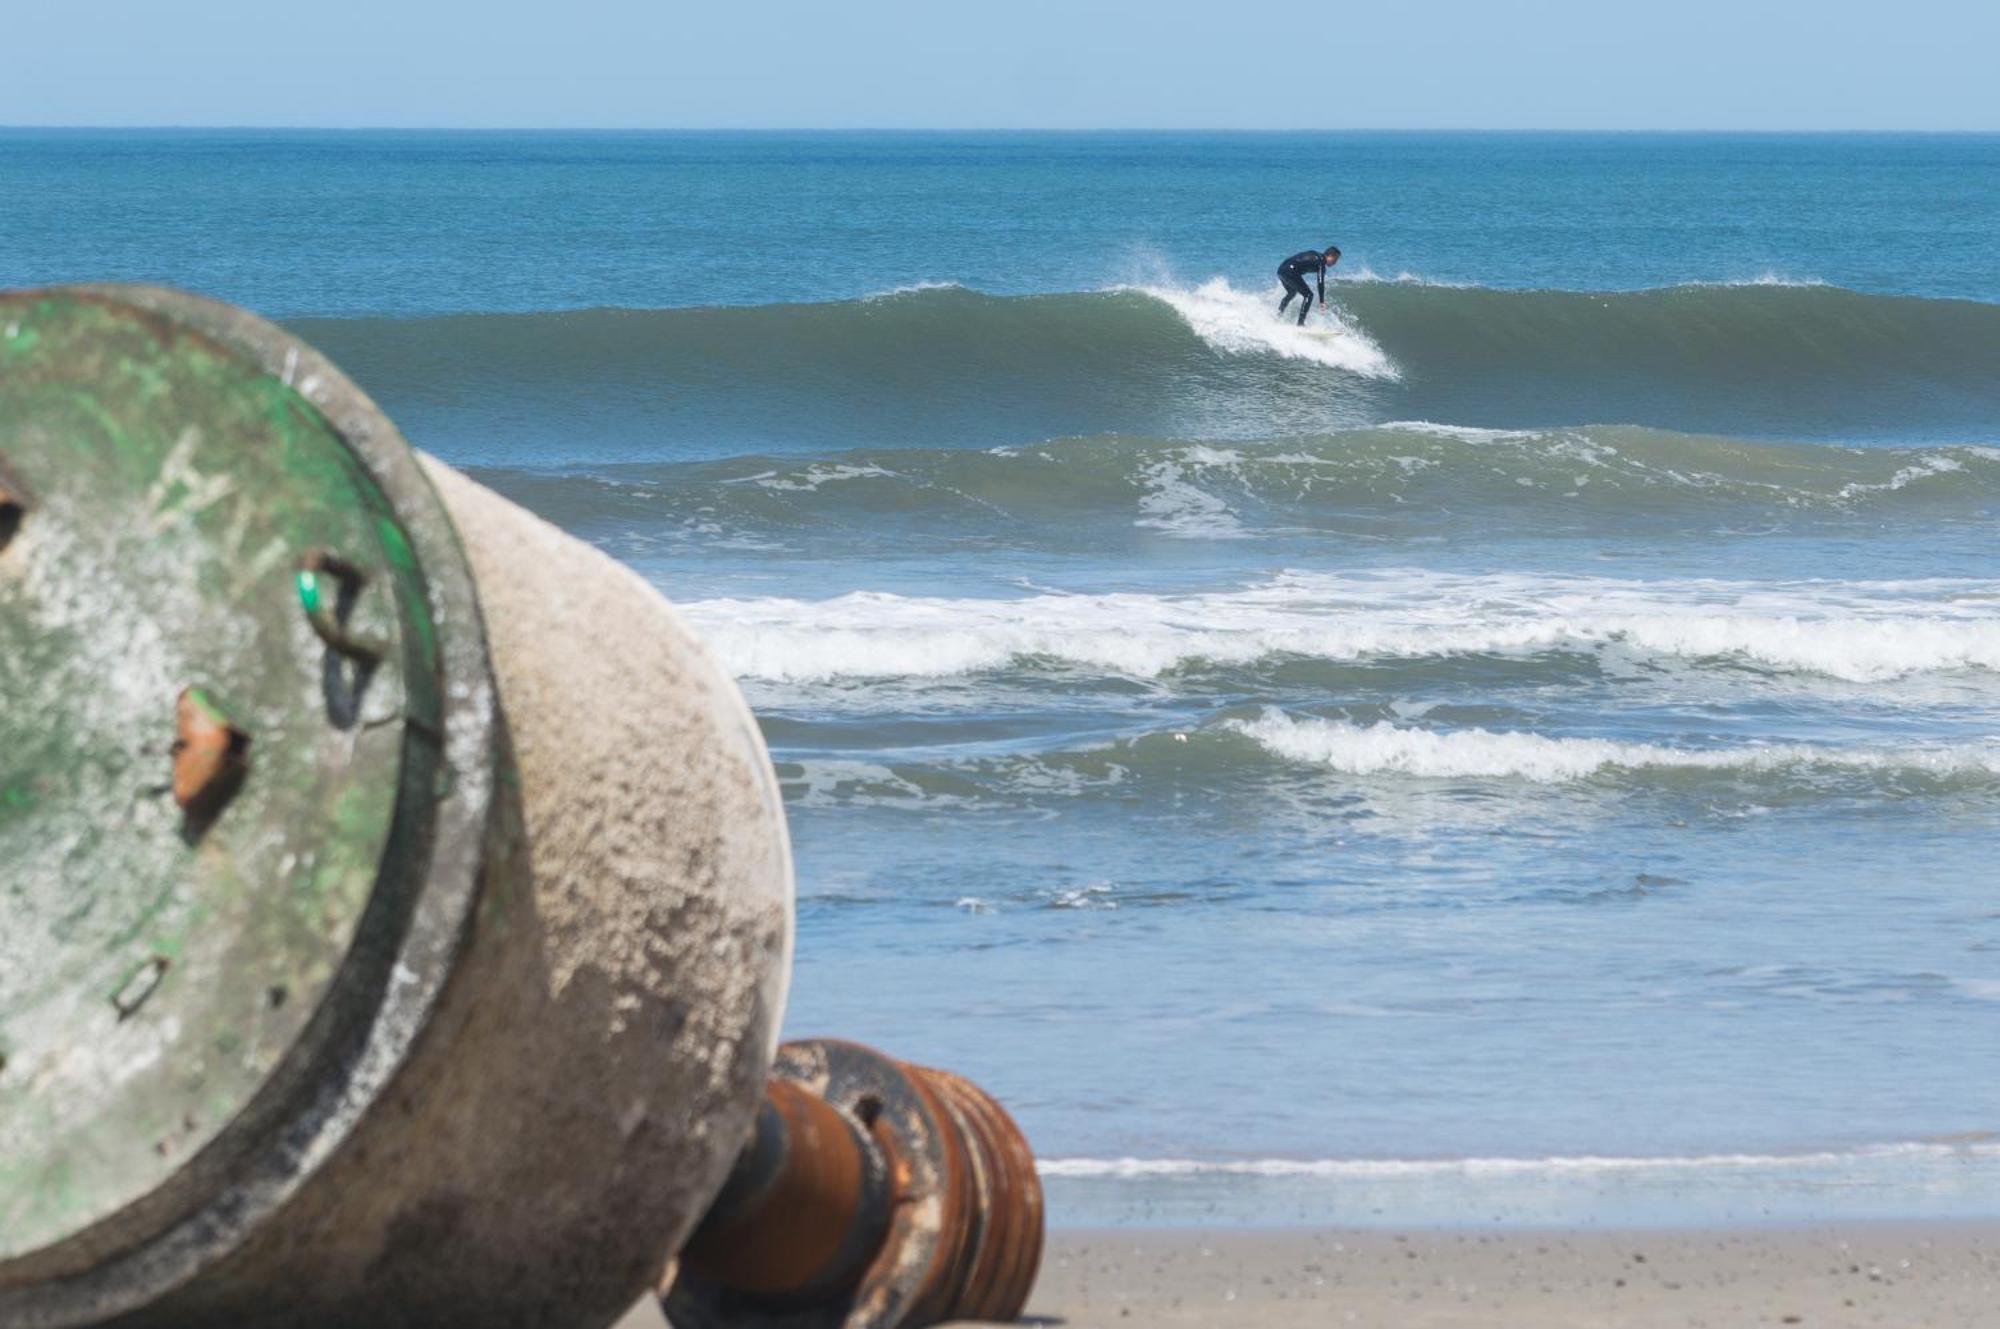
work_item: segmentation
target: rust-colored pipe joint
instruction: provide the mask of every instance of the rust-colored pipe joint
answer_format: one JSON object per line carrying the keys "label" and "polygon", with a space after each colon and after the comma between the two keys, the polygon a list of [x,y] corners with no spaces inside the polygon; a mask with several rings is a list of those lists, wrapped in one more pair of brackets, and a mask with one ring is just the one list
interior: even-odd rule
{"label": "rust-colored pipe joint", "polygon": [[176,803],[194,825],[210,821],[243,780],[247,768],[248,734],[231,720],[205,689],[190,686],[179,693],[175,705],[176,735],[171,747],[172,763],[171,790]]}
{"label": "rust-colored pipe joint", "polygon": [[753,1139],[686,1249],[665,1309],[677,1329],[912,1329],[956,1319],[1007,1321],[1018,1317],[1035,1280],[1043,1241],[1043,1200],[1030,1149],[1015,1123],[990,1096],[955,1074],[903,1063],[855,1043],[814,1039],[781,1047]]}

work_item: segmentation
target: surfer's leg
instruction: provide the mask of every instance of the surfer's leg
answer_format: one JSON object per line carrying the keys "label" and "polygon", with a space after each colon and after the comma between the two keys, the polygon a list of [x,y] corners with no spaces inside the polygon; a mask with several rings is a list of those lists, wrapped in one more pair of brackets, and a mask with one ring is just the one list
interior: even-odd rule
{"label": "surfer's leg", "polygon": [[1302,296],[1300,310],[1297,320],[1297,325],[1302,327],[1305,323],[1313,304],[1313,296],[1309,289],[1301,293]]}
{"label": "surfer's leg", "polygon": [[1278,306],[1281,318],[1294,297],[1303,297],[1306,306],[1310,307],[1311,297],[1310,288],[1295,274],[1280,269],[1279,276],[1286,293]]}

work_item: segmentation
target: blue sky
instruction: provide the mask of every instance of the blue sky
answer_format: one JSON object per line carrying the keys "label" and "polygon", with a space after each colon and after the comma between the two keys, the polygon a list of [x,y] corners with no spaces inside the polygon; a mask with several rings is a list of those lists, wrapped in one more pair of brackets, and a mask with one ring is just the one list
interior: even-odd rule
{"label": "blue sky", "polygon": [[6,18],[9,76],[0,82],[0,124],[567,127],[982,127],[1922,129],[2000,130],[2000,5],[1991,0],[1908,0],[1900,5],[1696,0],[1640,5],[1623,0],[1414,0],[1280,5],[1261,0],[1161,0],[1153,4],[1011,0],[997,4],[868,0],[838,3],[645,0],[351,0],[325,7],[244,0],[72,0],[16,3]]}

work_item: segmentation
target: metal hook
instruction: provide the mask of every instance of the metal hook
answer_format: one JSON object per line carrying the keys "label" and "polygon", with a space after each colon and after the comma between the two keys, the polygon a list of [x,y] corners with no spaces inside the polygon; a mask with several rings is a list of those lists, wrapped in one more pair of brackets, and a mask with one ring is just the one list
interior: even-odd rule
{"label": "metal hook", "polygon": [[[347,623],[357,597],[369,579],[366,573],[354,564],[323,548],[306,553],[294,580],[305,617],[319,638],[332,650],[371,669],[388,654],[388,645],[379,637],[354,630]],[[329,580],[334,583],[329,594]]]}

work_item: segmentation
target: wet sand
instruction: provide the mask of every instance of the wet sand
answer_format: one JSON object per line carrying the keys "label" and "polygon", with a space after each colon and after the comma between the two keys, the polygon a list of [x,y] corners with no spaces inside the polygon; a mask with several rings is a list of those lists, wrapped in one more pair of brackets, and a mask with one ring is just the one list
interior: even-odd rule
{"label": "wet sand", "polygon": [[1029,1316],[1041,1325],[1080,1329],[1187,1326],[1277,1329],[1355,1325],[1416,1329],[1687,1329],[1691,1326],[1934,1326],[1964,1329],[2000,1325],[2000,1224],[1881,1224],[1800,1229],[1697,1229],[1668,1231],[1262,1232],[1053,1232]]}

